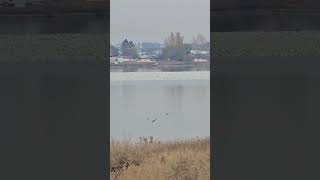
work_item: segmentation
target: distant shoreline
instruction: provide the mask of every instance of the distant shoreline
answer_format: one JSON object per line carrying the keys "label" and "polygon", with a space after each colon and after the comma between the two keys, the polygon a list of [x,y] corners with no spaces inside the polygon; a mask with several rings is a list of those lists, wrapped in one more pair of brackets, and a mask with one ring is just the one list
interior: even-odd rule
{"label": "distant shoreline", "polygon": [[173,62],[159,61],[155,64],[156,63],[143,63],[117,64],[110,64],[110,72],[137,72],[142,71],[165,72],[171,72],[192,71],[210,71],[210,62],[203,62],[199,63],[189,62]]}
{"label": "distant shoreline", "polygon": [[129,81],[135,81],[156,80],[210,80],[210,71],[185,71],[181,72],[110,72],[110,82]]}

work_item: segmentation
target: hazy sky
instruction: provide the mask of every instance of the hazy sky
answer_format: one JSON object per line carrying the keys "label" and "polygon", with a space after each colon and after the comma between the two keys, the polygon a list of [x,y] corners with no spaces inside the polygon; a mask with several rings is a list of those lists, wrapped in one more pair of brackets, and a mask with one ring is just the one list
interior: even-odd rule
{"label": "hazy sky", "polygon": [[172,32],[180,32],[184,37],[186,41],[191,41],[193,35],[197,35],[199,33],[203,34],[209,41],[210,37],[210,0],[111,0],[111,18],[110,26],[111,34],[111,43],[118,43],[127,38],[132,41],[157,42],[161,42]]}

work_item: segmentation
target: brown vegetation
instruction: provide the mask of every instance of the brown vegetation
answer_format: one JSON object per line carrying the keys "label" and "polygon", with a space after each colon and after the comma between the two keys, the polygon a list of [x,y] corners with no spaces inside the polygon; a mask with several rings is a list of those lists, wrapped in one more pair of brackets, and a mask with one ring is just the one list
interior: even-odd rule
{"label": "brown vegetation", "polygon": [[110,165],[111,180],[210,180],[210,138],[198,139],[199,138],[180,141],[161,142],[157,141],[151,137],[149,138],[140,138],[139,142],[135,143],[131,140],[119,141],[112,140],[111,144]]}

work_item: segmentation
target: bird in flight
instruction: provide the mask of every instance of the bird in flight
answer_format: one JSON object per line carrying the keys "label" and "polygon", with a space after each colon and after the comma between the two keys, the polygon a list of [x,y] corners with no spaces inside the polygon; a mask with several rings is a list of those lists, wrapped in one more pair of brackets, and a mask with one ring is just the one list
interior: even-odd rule
{"label": "bird in flight", "polygon": [[154,122],[158,119],[156,117],[154,120],[151,121]]}

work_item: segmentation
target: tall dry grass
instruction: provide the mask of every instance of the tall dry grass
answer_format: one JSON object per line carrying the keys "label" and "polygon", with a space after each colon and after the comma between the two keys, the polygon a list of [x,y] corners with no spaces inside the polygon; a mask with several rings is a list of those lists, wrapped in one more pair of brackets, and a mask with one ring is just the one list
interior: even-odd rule
{"label": "tall dry grass", "polygon": [[197,139],[199,138],[193,139],[164,142],[156,141],[151,137],[149,138],[141,138],[139,142],[135,143],[129,139],[124,141],[111,140],[111,147],[110,162],[111,180],[210,180],[210,142],[209,138]]}

